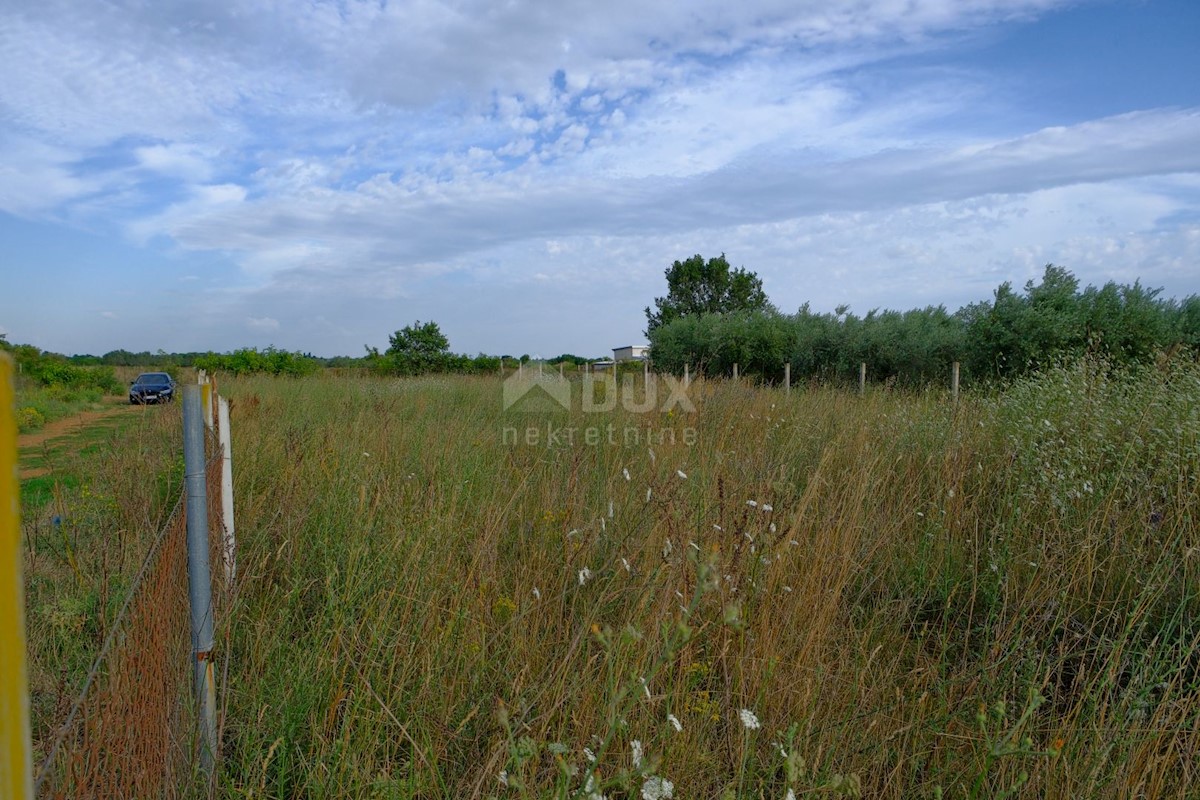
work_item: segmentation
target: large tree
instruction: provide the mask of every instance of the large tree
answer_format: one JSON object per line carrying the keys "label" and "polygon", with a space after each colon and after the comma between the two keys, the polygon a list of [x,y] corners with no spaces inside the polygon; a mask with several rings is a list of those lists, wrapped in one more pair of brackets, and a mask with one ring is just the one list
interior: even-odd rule
{"label": "large tree", "polygon": [[417,321],[389,336],[390,345],[384,356],[391,361],[393,370],[403,374],[416,374],[438,370],[444,367],[449,351],[449,343],[447,338],[441,331],[436,322],[423,323]]}
{"label": "large tree", "polygon": [[645,308],[648,323],[647,335],[662,326],[682,317],[712,313],[765,310],[771,308],[760,279],[756,274],[742,268],[732,269],[723,252],[719,257],[705,261],[699,253],[683,261],[675,261],[665,272],[668,285],[668,296],[655,298],[655,309]]}

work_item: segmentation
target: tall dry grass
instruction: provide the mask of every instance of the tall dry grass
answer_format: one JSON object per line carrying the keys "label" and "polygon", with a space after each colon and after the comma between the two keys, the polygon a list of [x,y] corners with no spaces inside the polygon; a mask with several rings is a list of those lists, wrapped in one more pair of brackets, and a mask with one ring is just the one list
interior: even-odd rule
{"label": "tall dry grass", "polygon": [[[694,412],[533,415],[502,412],[498,379],[231,380],[240,555],[238,595],[226,620],[229,670],[221,791],[229,797],[786,797],[819,793],[884,797],[1190,797],[1198,739],[1197,471],[1200,466],[1200,369],[1180,363],[1163,371],[1113,374],[1091,364],[1056,370],[991,397],[967,397],[955,408],[942,393],[779,391],[724,382],[693,384]],[[645,430],[653,444],[513,443],[503,431],[550,425]]]}

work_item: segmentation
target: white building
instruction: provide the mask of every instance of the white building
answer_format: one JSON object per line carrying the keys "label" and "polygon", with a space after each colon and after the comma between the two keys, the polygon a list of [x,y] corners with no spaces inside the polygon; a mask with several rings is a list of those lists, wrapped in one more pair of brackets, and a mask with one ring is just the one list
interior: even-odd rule
{"label": "white building", "polygon": [[648,359],[650,347],[647,345],[630,345],[613,349],[613,361],[617,362],[630,361],[643,361]]}

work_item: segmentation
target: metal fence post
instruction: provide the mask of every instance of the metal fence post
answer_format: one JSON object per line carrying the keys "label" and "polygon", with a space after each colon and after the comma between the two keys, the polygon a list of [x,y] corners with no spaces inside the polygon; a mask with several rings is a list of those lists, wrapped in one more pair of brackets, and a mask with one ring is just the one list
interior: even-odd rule
{"label": "metal fence post", "polygon": [[201,765],[204,772],[211,774],[217,750],[215,680],[212,653],[214,645],[208,521],[206,490],[205,428],[203,413],[204,393],[201,385],[185,385],[183,395],[184,450],[185,465],[188,568],[192,636],[200,734]]}
{"label": "metal fence post", "polygon": [[16,450],[17,443],[11,363],[6,354],[0,353],[0,797],[27,800],[32,798],[32,756],[25,630],[25,610],[19,513]]}

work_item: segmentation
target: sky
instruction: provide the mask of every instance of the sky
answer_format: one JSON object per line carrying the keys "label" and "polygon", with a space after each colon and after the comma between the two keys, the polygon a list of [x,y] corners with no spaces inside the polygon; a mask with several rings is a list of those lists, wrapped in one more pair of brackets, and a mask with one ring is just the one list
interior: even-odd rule
{"label": "sky", "polygon": [[706,0],[408,0],[210,0],[204,3],[132,0],[0,0],[0,334],[56,352],[102,354],[111,350],[221,351],[270,345],[327,356],[387,347],[389,334],[417,320],[436,320],[457,353],[602,355],[613,347],[644,342],[645,308],[667,291],[664,272],[675,259],[721,255],[759,275],[771,300],[783,311],[947,306],[986,300],[1004,280],[1020,288],[1054,262],[1086,284],[1140,281],[1178,299],[1200,291],[1200,2],[1193,0]]}

